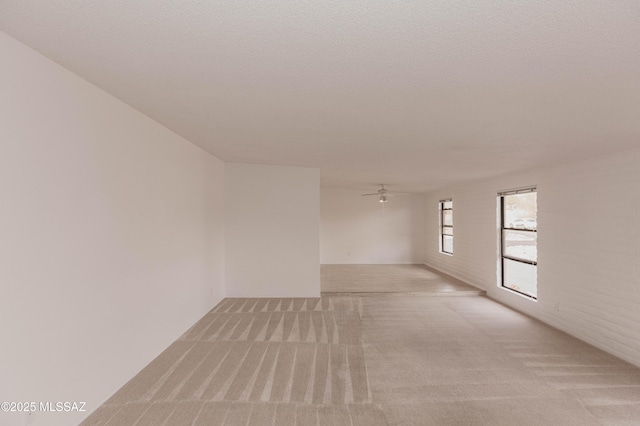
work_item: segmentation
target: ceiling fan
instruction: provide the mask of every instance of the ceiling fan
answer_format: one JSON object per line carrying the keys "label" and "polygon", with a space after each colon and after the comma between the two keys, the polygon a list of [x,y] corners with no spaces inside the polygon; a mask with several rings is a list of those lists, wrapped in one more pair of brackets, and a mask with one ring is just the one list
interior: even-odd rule
{"label": "ceiling fan", "polygon": [[389,198],[388,198],[391,193],[385,188],[385,184],[380,184],[381,188],[376,192],[374,193],[362,194],[362,196],[370,196],[374,195],[379,196],[379,202],[381,203],[385,203],[389,201]]}

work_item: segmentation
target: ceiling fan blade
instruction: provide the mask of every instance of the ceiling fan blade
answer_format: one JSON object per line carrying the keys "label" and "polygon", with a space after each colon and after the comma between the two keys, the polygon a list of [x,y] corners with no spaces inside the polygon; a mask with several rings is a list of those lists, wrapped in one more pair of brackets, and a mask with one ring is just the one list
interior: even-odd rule
{"label": "ceiling fan blade", "polygon": [[367,196],[376,195],[380,195],[377,191],[376,193],[362,194],[362,196]]}

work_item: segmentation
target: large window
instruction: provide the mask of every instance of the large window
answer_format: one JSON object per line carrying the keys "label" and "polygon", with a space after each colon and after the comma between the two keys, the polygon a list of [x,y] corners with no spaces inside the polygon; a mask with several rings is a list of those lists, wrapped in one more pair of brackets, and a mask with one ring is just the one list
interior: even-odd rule
{"label": "large window", "polygon": [[501,225],[500,230],[501,280],[500,285],[504,288],[517,292],[533,299],[537,299],[537,196],[536,187],[520,190],[498,193]]}
{"label": "large window", "polygon": [[439,201],[440,219],[440,251],[443,253],[453,255],[453,201],[450,199]]}

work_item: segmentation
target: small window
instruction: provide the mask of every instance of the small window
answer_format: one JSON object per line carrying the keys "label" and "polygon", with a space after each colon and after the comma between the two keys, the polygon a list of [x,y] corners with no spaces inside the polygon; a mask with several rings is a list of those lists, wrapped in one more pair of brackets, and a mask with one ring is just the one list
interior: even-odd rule
{"label": "small window", "polygon": [[537,299],[537,195],[536,188],[530,188],[522,190],[512,191],[499,193],[500,225],[501,287],[514,291],[533,299]]}
{"label": "small window", "polygon": [[448,199],[439,201],[440,219],[440,252],[451,255],[453,254],[453,203],[452,199]]}

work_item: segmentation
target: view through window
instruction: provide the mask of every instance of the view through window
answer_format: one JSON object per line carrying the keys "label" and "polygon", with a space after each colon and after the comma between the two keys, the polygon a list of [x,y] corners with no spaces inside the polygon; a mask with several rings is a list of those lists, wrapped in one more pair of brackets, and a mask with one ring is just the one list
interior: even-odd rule
{"label": "view through window", "polygon": [[440,249],[442,253],[453,254],[453,201],[450,199],[439,201],[440,215]]}
{"label": "view through window", "polygon": [[536,188],[529,188],[523,190],[511,191],[499,193],[499,199],[501,223],[500,231],[501,243],[500,247],[501,261],[501,286],[537,300],[537,195]]}

